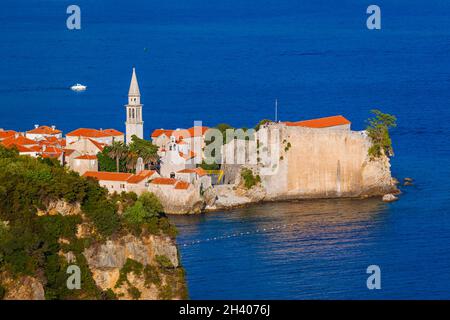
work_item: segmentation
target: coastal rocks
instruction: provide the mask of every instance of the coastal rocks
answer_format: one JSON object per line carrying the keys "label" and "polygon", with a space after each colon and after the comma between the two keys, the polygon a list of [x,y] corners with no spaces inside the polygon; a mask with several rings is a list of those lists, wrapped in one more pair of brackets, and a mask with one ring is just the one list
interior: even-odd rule
{"label": "coastal rocks", "polygon": [[214,188],[216,195],[216,200],[213,205],[207,205],[206,210],[210,211],[224,209],[242,206],[254,202],[251,198],[246,196],[242,194],[237,194],[236,189],[233,185],[218,185]]}
{"label": "coastal rocks", "polygon": [[76,215],[81,214],[81,207],[80,203],[76,203],[72,204],[67,202],[63,200],[60,200],[56,201],[52,201],[46,206],[46,210],[37,209],[37,214],[38,216],[49,215],[55,215],[60,214],[64,216],[69,215]]}
{"label": "coastal rocks", "polygon": [[111,289],[117,295],[122,299],[129,299],[133,298],[128,289],[133,288],[137,289],[140,293],[140,299],[158,299],[159,290],[154,286],[149,286],[142,275],[131,272],[127,275],[127,281],[125,285],[116,286],[121,275],[121,270],[129,259],[135,261],[143,266],[149,265],[153,266],[157,265],[157,257],[166,257],[174,268],[179,268],[178,251],[174,241],[170,237],[149,235],[139,238],[132,235],[127,235],[114,240],[109,240],[104,243],[94,245],[84,250],[84,254],[97,286],[103,290]]}
{"label": "coastal rocks", "polygon": [[85,249],[84,254],[90,267],[99,269],[108,268],[120,268],[124,265],[127,258],[129,258],[145,265],[149,264],[154,260],[156,255],[166,255],[174,266],[179,266],[176,244],[170,238],[161,236],[150,236],[138,238],[132,235],[127,235],[116,240],[109,240],[102,244],[97,244]]}
{"label": "coastal rocks", "polygon": [[382,201],[387,202],[393,202],[399,199],[394,195],[392,194],[386,194],[382,197]]}
{"label": "coastal rocks", "polygon": [[414,185],[413,180],[414,179],[410,178],[406,177],[408,178],[404,178],[404,182],[403,185],[406,186],[410,186]]}
{"label": "coastal rocks", "polygon": [[383,155],[379,158],[375,160],[367,159],[363,165],[362,178],[364,188],[363,193],[369,196],[373,196],[381,194],[392,193],[398,193],[398,190],[396,186],[398,181],[392,178],[390,169],[390,165],[389,158]]}
{"label": "coastal rocks", "polygon": [[203,197],[205,204],[206,207],[210,207],[215,205],[215,203],[218,198],[216,193],[215,188],[211,187],[204,191]]}
{"label": "coastal rocks", "polygon": [[1,274],[0,277],[2,285],[5,289],[5,294],[3,298],[5,300],[45,300],[45,295],[43,286],[41,282],[35,278],[28,276],[21,276],[17,278],[13,278],[9,277],[5,274]]}
{"label": "coastal rocks", "polygon": [[186,214],[201,213],[205,206],[204,200],[203,200],[196,188],[192,188],[187,190],[176,190],[173,192],[166,192],[157,189],[152,191],[159,199],[163,207],[165,213],[170,214]]}

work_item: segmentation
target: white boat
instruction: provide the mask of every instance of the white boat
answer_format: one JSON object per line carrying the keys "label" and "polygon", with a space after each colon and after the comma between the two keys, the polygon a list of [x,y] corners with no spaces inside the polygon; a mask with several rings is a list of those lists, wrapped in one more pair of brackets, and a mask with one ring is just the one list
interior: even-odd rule
{"label": "white boat", "polygon": [[82,85],[78,83],[76,84],[72,86],[71,85],[71,90],[76,91],[85,91],[87,88],[87,86]]}

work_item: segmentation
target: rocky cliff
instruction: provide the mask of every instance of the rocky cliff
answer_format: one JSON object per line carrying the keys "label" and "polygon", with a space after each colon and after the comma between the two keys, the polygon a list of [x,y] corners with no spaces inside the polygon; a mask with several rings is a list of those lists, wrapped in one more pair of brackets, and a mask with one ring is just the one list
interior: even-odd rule
{"label": "rocky cliff", "polygon": [[[102,299],[139,299],[143,300],[166,299],[182,299],[187,297],[187,291],[184,276],[184,270],[180,265],[176,243],[174,238],[163,234],[153,234],[146,232],[139,236],[123,232],[108,239],[96,240],[95,229],[90,222],[86,220],[78,203],[70,204],[61,200],[49,202],[47,208],[36,211],[39,217],[82,216],[84,221],[77,226],[77,240],[86,241],[90,244],[79,254],[73,250],[77,245],[68,239],[61,238],[59,242],[62,246],[59,254],[65,261],[67,266],[71,265],[80,266],[82,282],[80,290],[84,290],[87,285],[95,288],[89,291],[100,293],[96,298]],[[33,275],[13,275],[8,272],[0,272],[0,299],[11,300],[42,300],[46,298],[45,288],[47,281],[44,273]],[[89,299],[95,298],[94,294],[85,296]],[[89,284],[89,279],[94,280]]]}
{"label": "rocky cliff", "polygon": [[[231,164],[231,170],[225,169],[228,174],[227,180],[234,184],[218,186],[214,188],[216,200],[206,206],[206,210],[216,210],[234,207],[262,201],[271,201],[297,199],[352,197],[360,197],[381,196],[388,193],[394,193],[398,192],[395,182],[391,175],[389,158],[384,155],[375,159],[371,159],[368,154],[368,150],[371,145],[370,139],[362,132],[347,130],[338,130],[316,129],[300,127],[289,127],[277,125],[265,130],[274,130],[269,135],[274,136],[279,134],[277,141],[272,142],[272,150],[276,150],[276,158],[272,155],[270,167],[261,164],[236,166]],[[242,168],[249,168],[262,180],[255,187],[245,188],[240,173]]]}

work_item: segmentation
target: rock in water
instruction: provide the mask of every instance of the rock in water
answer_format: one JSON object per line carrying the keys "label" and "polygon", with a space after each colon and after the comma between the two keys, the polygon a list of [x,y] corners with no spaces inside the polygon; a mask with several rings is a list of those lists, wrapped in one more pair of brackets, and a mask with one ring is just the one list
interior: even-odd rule
{"label": "rock in water", "polygon": [[395,195],[391,194],[385,194],[382,199],[382,201],[387,202],[392,202],[398,200],[398,199]]}
{"label": "rock in water", "polygon": [[411,178],[406,177],[405,179],[404,177],[404,184],[402,185],[407,186],[412,186],[413,184],[413,179]]}

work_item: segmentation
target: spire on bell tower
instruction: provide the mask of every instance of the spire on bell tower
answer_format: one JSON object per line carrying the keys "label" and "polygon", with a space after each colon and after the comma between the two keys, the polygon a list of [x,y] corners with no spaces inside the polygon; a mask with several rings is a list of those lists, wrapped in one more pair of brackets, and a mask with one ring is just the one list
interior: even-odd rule
{"label": "spire on bell tower", "polygon": [[141,104],[140,97],[140,92],[135,69],[133,66],[133,69],[128,96],[128,103],[126,106],[126,142],[127,144],[131,142],[131,136],[135,135],[143,140],[143,130],[142,109],[143,105]]}
{"label": "spire on bell tower", "polygon": [[133,67],[132,77],[131,79],[128,96],[129,98],[129,104],[135,104],[133,105],[140,104],[140,92],[137,78],[135,68]]}

